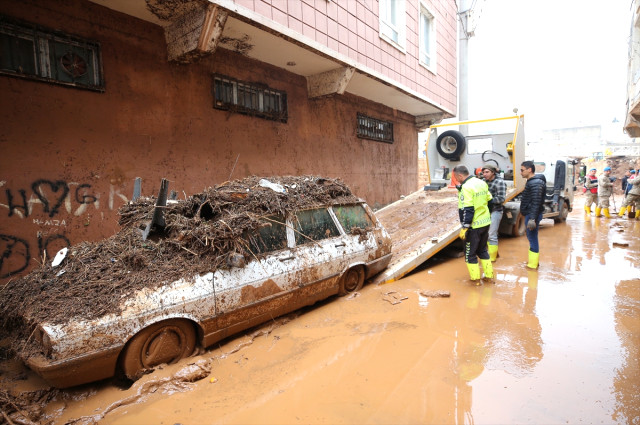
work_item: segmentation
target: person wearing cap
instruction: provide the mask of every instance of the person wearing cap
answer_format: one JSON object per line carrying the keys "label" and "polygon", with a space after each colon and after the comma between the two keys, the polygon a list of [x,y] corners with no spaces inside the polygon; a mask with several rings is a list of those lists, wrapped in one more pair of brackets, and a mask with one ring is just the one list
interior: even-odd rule
{"label": "person wearing cap", "polygon": [[613,192],[613,182],[617,179],[614,177],[610,177],[611,171],[611,167],[606,166],[598,179],[598,202],[595,213],[596,218],[597,216],[599,218],[601,211],[606,218],[610,218],[609,207],[609,199]]}
{"label": "person wearing cap", "polygon": [[632,169],[630,169],[629,172],[630,174],[626,182],[626,184],[624,192],[624,196],[628,195],[629,192],[632,186],[631,185],[631,181],[636,178],[636,170]]}
{"label": "person wearing cap", "polygon": [[[621,179],[621,187],[623,194],[625,194],[628,180],[631,175],[631,169],[630,169],[626,171],[623,177]],[[633,170],[634,172],[636,171],[634,170]]]}
{"label": "person wearing cap", "polygon": [[498,254],[498,230],[503,214],[503,206],[506,196],[506,184],[502,178],[498,174],[499,170],[495,165],[489,164],[485,164],[482,168],[482,172],[484,179],[487,183],[492,199],[489,201],[488,206],[490,211],[491,221],[488,233],[488,249],[491,261],[496,261]]}
{"label": "person wearing cap", "polygon": [[[628,179],[627,185],[628,193],[625,198],[619,212],[619,216],[623,217],[625,213],[631,209],[631,206],[635,206],[636,210],[640,209],[640,177],[636,177]],[[640,220],[640,214],[636,214],[636,218]],[[633,177],[636,173],[632,173]]]}
{"label": "person wearing cap", "polygon": [[477,285],[481,284],[480,266],[478,262],[478,257],[482,267],[485,279],[492,283],[494,278],[493,269],[487,246],[489,228],[491,220],[488,203],[492,198],[486,183],[482,180],[470,175],[468,168],[463,165],[457,165],[452,172],[455,178],[460,183],[458,187],[458,209],[461,228],[459,235],[460,239],[464,241],[465,262],[472,282]]}
{"label": "person wearing cap", "polygon": [[589,172],[585,178],[584,189],[585,195],[585,201],[584,208],[587,215],[591,215],[591,205],[595,203],[597,207],[598,179],[596,175],[596,168],[590,168]]}

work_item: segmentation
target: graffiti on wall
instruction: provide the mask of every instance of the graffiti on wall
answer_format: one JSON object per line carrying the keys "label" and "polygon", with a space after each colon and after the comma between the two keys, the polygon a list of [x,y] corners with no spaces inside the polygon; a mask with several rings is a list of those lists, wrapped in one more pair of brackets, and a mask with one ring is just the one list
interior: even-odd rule
{"label": "graffiti on wall", "polygon": [[[10,234],[8,229],[0,232],[0,280],[21,272],[29,268],[31,259],[46,260],[60,249],[71,245],[66,228],[69,217],[79,217],[87,213],[92,209],[97,210],[104,209],[113,210],[115,202],[125,203],[129,200],[111,183],[105,207],[101,205],[101,194],[95,191],[91,184],[55,180],[39,179],[34,181],[26,188],[5,188],[5,182],[0,180],[0,188],[4,189],[0,194],[0,217],[4,220],[20,220],[22,223],[15,223],[12,227],[21,226],[25,221],[38,227],[35,237],[30,241],[18,235]],[[4,200],[1,193],[4,192]]]}

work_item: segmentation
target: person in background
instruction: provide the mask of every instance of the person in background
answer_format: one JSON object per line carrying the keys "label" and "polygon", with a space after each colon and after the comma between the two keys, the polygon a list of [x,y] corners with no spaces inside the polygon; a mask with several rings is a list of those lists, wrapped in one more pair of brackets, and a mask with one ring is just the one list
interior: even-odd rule
{"label": "person in background", "polygon": [[636,177],[636,170],[632,169],[630,170],[629,171],[630,175],[628,179],[627,178],[627,182],[624,193],[624,196],[628,195],[629,192],[631,188],[631,181],[635,179]]}
{"label": "person in background", "polygon": [[611,167],[606,166],[598,179],[598,186],[597,190],[598,194],[598,201],[595,213],[595,217],[599,217],[601,212],[606,218],[610,218],[609,207],[609,199],[613,192],[613,182],[617,179],[610,176],[611,172]]}
{"label": "person in background", "polygon": [[623,217],[625,213],[630,210],[632,206],[635,206],[636,212],[636,217],[634,218],[640,219],[640,214],[637,213],[640,208],[640,177],[635,177],[629,179],[627,183],[628,194],[626,196],[619,212],[619,216]]}
{"label": "person in background", "polygon": [[585,201],[584,208],[587,215],[591,215],[591,205],[595,203],[597,207],[598,180],[596,173],[596,168],[591,168],[589,172],[585,178],[584,188],[585,194]]}
{"label": "person in background", "polygon": [[528,258],[527,267],[531,269],[537,269],[539,265],[539,249],[538,236],[539,224],[542,218],[543,206],[545,200],[546,190],[546,179],[544,175],[535,173],[535,164],[531,161],[524,161],[520,167],[521,176],[527,180],[521,196],[520,213],[525,219],[526,233],[529,244]]}
{"label": "person in background", "polygon": [[460,221],[462,227],[458,237],[465,242],[465,261],[472,282],[477,285],[481,285],[480,267],[478,263],[479,257],[484,273],[485,279],[492,282],[494,278],[493,269],[487,247],[488,233],[491,220],[488,203],[492,198],[486,183],[474,176],[470,176],[468,168],[463,165],[458,165],[452,170],[456,180],[461,183],[458,187],[458,209]]}
{"label": "person in background", "polygon": [[487,183],[492,198],[488,205],[490,211],[491,221],[488,233],[488,249],[491,261],[496,261],[498,254],[498,230],[503,214],[503,207],[506,197],[506,184],[503,179],[499,176],[497,167],[491,164],[485,164],[482,168],[482,172],[484,179]]}
{"label": "person in background", "polygon": [[631,176],[631,169],[627,170],[621,180],[621,187],[623,194],[625,194],[627,183],[628,178]]}

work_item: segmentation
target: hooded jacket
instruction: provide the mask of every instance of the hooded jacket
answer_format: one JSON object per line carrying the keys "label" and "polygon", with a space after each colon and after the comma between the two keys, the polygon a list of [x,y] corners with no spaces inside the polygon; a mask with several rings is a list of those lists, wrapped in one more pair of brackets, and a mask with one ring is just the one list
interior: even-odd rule
{"label": "hooded jacket", "polygon": [[524,216],[529,215],[535,218],[542,212],[546,194],[546,179],[544,175],[540,174],[536,174],[527,180],[521,199],[520,208],[520,213]]}

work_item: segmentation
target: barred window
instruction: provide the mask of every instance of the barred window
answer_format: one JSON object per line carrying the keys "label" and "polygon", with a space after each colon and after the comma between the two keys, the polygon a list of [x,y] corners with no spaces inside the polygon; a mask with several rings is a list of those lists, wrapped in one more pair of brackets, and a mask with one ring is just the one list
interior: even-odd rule
{"label": "barred window", "polygon": [[214,104],[214,108],[218,109],[227,110],[279,121],[286,122],[288,117],[287,110],[287,97],[286,92],[272,89],[260,84],[246,82],[237,80],[223,75],[215,74],[213,78]]}
{"label": "barred window", "polygon": [[393,143],[394,140],[393,135],[393,123],[372,118],[358,112],[357,117],[357,136],[361,138],[365,138],[388,143]]}
{"label": "barred window", "polygon": [[104,91],[100,47],[98,43],[55,31],[16,21],[4,16],[0,16],[0,74],[49,82],[69,86],[100,91]]}

